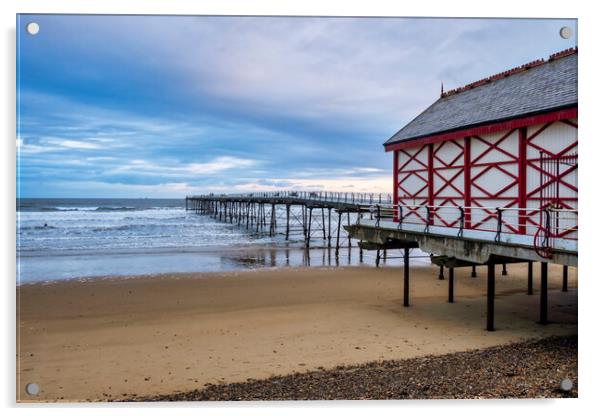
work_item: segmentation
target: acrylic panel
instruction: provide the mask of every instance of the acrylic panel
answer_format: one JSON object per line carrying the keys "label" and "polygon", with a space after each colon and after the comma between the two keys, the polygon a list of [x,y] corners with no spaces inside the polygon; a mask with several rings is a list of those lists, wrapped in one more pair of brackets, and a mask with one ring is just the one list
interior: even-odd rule
{"label": "acrylic panel", "polygon": [[577,397],[577,192],[577,21],[573,19],[509,19],[21,14],[17,16],[17,277],[17,326],[16,389],[18,402],[277,400],[361,400]]}

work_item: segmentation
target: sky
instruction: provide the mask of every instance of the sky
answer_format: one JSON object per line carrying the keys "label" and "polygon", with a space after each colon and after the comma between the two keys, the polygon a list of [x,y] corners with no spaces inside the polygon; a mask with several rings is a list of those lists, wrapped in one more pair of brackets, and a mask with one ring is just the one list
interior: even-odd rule
{"label": "sky", "polygon": [[[18,197],[79,198],[180,198],[190,194],[271,191],[287,189],[350,192],[392,192],[392,157],[381,144],[439,97],[442,82],[446,91],[576,45],[576,20],[492,19],[363,18],[39,15],[19,15],[17,25],[17,119]],[[573,38],[564,40],[558,32],[563,25],[573,28]],[[33,37],[24,30],[29,22],[39,23],[39,33]]]}

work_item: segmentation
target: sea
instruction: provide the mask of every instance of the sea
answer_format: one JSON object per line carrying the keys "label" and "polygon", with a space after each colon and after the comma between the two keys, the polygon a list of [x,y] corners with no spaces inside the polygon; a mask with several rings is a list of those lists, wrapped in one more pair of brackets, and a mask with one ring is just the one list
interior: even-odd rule
{"label": "sea", "polygon": [[[374,263],[374,253],[364,252],[361,256],[354,241],[350,249],[345,232],[341,230],[341,247],[338,259],[320,233],[314,233],[309,251],[305,249],[300,232],[286,241],[281,228],[274,236],[269,236],[267,229],[263,232],[220,221],[185,209],[185,199],[24,199],[17,199],[17,284],[22,284],[70,279],[86,279],[116,276],[133,276],[172,273],[228,271],[269,267],[312,267],[351,266]],[[398,256],[391,254],[384,265],[400,264]]]}

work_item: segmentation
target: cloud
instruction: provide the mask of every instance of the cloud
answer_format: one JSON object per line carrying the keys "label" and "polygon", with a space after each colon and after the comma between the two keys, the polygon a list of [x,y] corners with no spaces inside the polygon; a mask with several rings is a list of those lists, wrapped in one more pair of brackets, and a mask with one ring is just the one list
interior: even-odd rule
{"label": "cloud", "polygon": [[[451,88],[567,47],[557,35],[559,24],[577,25],[575,20],[510,19],[336,18],[149,16],[140,17],[126,16],[40,16],[59,40],[63,49],[72,53],[75,59],[82,55],[91,61],[90,66],[77,71],[78,76],[87,76],[90,86],[109,75],[113,86],[126,93],[137,86],[145,96],[155,94],[161,98],[155,101],[155,107],[175,97],[187,99],[192,109],[208,100],[211,108],[227,108],[250,117],[289,117],[341,127],[352,120],[356,129],[380,128],[385,131],[394,130],[437,98],[441,82]],[[98,43],[121,46],[93,55],[85,49]],[[113,76],[115,72],[136,73],[135,77]],[[500,55],[499,51],[508,49],[513,53]],[[101,59],[106,55],[110,58],[109,64]],[[62,54],[64,65],[70,64]]]}
{"label": "cloud", "polygon": [[362,178],[346,176],[313,178],[311,179],[299,179],[293,178],[287,179],[273,178],[269,178],[258,181],[246,181],[233,185],[226,186],[220,185],[210,185],[203,188],[204,192],[224,193],[278,191],[286,190],[309,191],[354,192],[377,193],[387,193],[391,192],[392,186],[392,176],[383,176],[368,178]]}
{"label": "cloud", "polygon": [[101,147],[95,144],[83,141],[70,140],[62,139],[45,139],[44,141],[49,144],[54,145],[65,148],[72,149],[98,149]]}
{"label": "cloud", "polygon": [[104,156],[100,156],[98,157],[87,157],[86,160],[94,162],[101,161],[112,161],[117,159],[114,157]]}
{"label": "cloud", "polygon": [[120,164],[114,168],[104,173],[105,176],[123,173],[164,177],[193,177],[197,175],[214,175],[226,171],[252,167],[260,164],[258,160],[245,159],[228,156],[219,156],[203,163],[181,164],[176,161],[171,160],[163,162],[152,162],[145,160],[133,160],[129,163],[125,164]]}
{"label": "cloud", "polygon": [[182,168],[185,172],[193,174],[211,174],[228,170],[246,168],[258,165],[258,162],[254,160],[237,158],[228,156],[221,156],[205,163],[200,163],[190,164]]}
{"label": "cloud", "polygon": [[155,196],[190,193],[271,190],[293,187],[308,189],[390,191],[391,155],[383,152],[382,143],[437,98],[442,80],[447,90],[567,47],[557,35],[558,25],[576,26],[572,20],[500,19],[425,19],[151,16],[95,16],[41,15],[35,17],[45,29],[39,36],[19,39],[19,132],[20,178],[24,193],[33,196],[41,189],[54,194],[140,195]]}
{"label": "cloud", "polygon": [[42,181],[37,184],[46,191],[42,197],[59,198],[98,197],[127,198],[138,198],[155,197],[159,195],[166,198],[181,198],[185,195],[199,193],[197,189],[184,182],[164,182],[152,185],[125,183],[110,183],[99,181],[60,181]]}

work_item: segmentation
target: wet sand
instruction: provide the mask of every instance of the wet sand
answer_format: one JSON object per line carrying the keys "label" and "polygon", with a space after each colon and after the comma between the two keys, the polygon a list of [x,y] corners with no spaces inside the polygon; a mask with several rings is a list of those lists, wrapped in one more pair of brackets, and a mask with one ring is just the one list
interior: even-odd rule
{"label": "wet sand", "polygon": [[[437,267],[426,266],[411,267],[411,308],[402,308],[402,271],[398,267],[303,268],[260,269],[242,272],[186,274],[23,285],[18,288],[17,391],[19,401],[57,401],[118,400],[140,396],[167,394],[201,388],[207,383],[228,383],[377,360],[399,359],[469,350],[553,335],[577,334],[577,270],[570,269],[569,293],[561,293],[561,267],[550,267],[550,325],[538,325],[538,267],[534,267],[536,295],[526,296],[526,266],[508,265],[509,276],[496,277],[496,332],[485,332],[485,268],[479,268],[479,278],[469,278],[470,269],[456,269],[455,304],[447,304],[447,280],[437,280]],[[26,383],[39,383],[39,396],[27,396],[24,392]]]}

